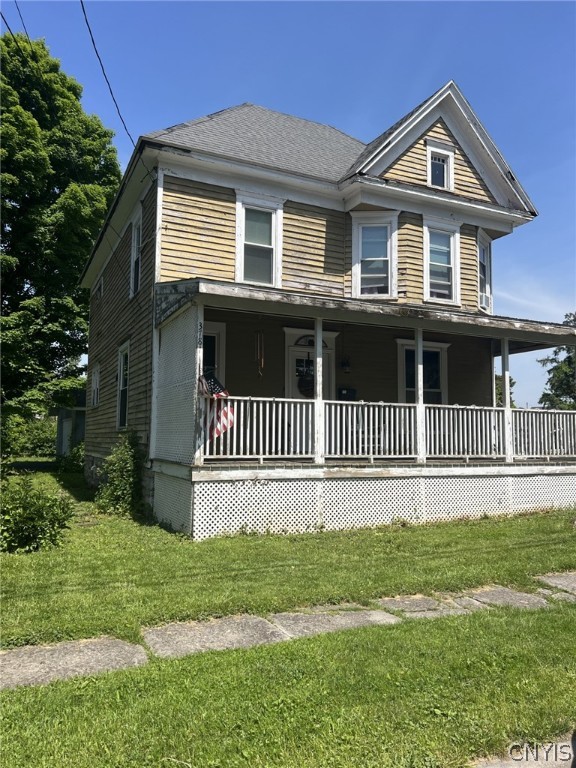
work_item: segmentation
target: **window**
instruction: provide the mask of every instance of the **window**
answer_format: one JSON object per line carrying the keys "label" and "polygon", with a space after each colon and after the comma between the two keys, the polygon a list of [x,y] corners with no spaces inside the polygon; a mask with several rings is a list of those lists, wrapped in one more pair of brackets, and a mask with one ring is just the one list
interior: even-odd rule
{"label": "window", "polygon": [[100,364],[95,364],[92,369],[91,376],[91,405],[94,407],[99,405],[100,376]]}
{"label": "window", "polygon": [[134,296],[138,291],[140,287],[141,273],[141,236],[142,224],[141,215],[137,215],[139,216],[133,221],[132,226],[131,259],[131,268],[130,297]]}
{"label": "window", "polygon": [[454,189],[454,148],[449,145],[438,142],[428,139],[426,143],[427,145],[427,185],[451,191]]}
{"label": "window", "polygon": [[479,232],[478,239],[478,259],[479,281],[479,306],[483,309],[492,312],[491,267],[491,245],[489,240],[483,233]]}
{"label": "window", "polygon": [[425,277],[425,299],[444,303],[459,304],[459,225],[450,221],[429,219],[424,221]]}
{"label": "window", "polygon": [[398,214],[387,215],[377,212],[352,214],[353,220],[353,252],[352,275],[352,291],[354,297],[393,297],[397,296],[396,275],[396,238]]}
{"label": "window", "polygon": [[129,344],[127,343],[120,348],[118,354],[118,388],[117,411],[117,425],[119,429],[126,428],[127,424],[128,391],[129,373]]}
{"label": "window", "polygon": [[225,350],[226,328],[225,323],[207,321],[204,325],[203,342],[203,376],[215,376],[224,386],[225,380]]}
{"label": "window", "polygon": [[[423,399],[425,404],[440,404],[447,403],[447,353],[448,343],[430,342],[424,345],[423,354]],[[416,357],[415,344],[407,340],[398,340],[399,348],[399,359],[398,363],[399,377],[399,398],[401,402],[416,403]]]}
{"label": "window", "polygon": [[282,201],[268,199],[264,200],[238,195],[237,200],[237,250],[236,277],[237,281],[277,287],[281,285],[282,208]]}

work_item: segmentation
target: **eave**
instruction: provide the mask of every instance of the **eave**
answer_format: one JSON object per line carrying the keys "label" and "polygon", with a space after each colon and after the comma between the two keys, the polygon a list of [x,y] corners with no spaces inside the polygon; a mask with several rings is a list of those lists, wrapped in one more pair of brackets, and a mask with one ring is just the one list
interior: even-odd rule
{"label": "eave", "polygon": [[160,326],[189,304],[202,304],[210,307],[262,314],[289,316],[295,320],[320,318],[330,322],[344,322],[409,329],[422,328],[427,331],[487,338],[495,340],[506,338],[510,340],[510,352],[517,352],[576,345],[576,329],[563,325],[459,311],[451,309],[431,308],[417,305],[322,297],[312,294],[304,294],[263,287],[253,287],[231,282],[195,279],[157,283],[155,291],[155,325]]}

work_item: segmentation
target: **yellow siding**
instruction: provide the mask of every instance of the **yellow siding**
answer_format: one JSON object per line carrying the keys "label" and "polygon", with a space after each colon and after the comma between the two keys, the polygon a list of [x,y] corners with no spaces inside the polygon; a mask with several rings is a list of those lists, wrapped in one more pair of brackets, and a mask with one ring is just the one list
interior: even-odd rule
{"label": "yellow siding", "polygon": [[462,307],[466,309],[478,310],[478,269],[477,246],[477,231],[476,227],[469,225],[462,225],[460,232],[461,298]]}
{"label": "yellow siding", "polygon": [[317,293],[327,295],[344,296],[344,288],[346,267],[345,258],[346,217],[344,213],[327,209],[288,201],[284,206],[284,212],[282,268],[282,289]]}
{"label": "yellow siding", "polygon": [[423,231],[422,216],[414,213],[402,212],[399,217],[398,224],[398,300],[410,303],[422,303],[424,295],[423,247]]}
{"label": "yellow siding", "polygon": [[151,356],[153,310],[152,291],[154,272],[156,217],[156,187],[152,187],[144,199],[142,207],[142,240],[140,289],[133,298],[129,298],[132,226],[128,226],[103,272],[103,293],[101,298],[91,297],[90,312],[88,386],[94,365],[100,365],[100,403],[92,408],[89,388],[87,399],[85,448],[87,456],[102,456],[107,454],[118,439],[117,420],[117,390],[118,348],[126,342],[130,342],[127,428],[137,431],[145,451],[149,442],[150,416]]}
{"label": "yellow siding", "polygon": [[164,182],[161,240],[162,244],[161,273],[160,280],[165,281],[203,277],[222,280],[235,280],[235,194],[233,190],[184,179],[166,176]]}
{"label": "yellow siding", "polygon": [[432,139],[453,145],[455,149],[454,162],[454,193],[465,197],[492,203],[497,203],[483,180],[461,148],[455,138],[441,118],[424,134],[398,159],[382,173],[381,177],[423,186],[427,186],[427,160],[426,139]]}

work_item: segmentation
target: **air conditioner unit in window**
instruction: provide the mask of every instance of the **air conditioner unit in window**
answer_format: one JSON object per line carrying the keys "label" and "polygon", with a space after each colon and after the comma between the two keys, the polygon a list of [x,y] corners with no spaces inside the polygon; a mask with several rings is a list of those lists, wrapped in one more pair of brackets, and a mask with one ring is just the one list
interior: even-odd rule
{"label": "air conditioner unit in window", "polygon": [[480,298],[479,303],[481,308],[489,310],[491,309],[491,298],[489,294],[484,293],[480,293]]}

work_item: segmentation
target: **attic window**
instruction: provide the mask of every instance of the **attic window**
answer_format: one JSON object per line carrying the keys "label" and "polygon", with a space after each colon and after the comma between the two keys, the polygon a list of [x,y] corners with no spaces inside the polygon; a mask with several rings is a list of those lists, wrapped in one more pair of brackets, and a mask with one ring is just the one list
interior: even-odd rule
{"label": "attic window", "polygon": [[454,186],[454,150],[449,146],[427,140],[427,165],[428,185],[436,188],[448,190],[453,190]]}

